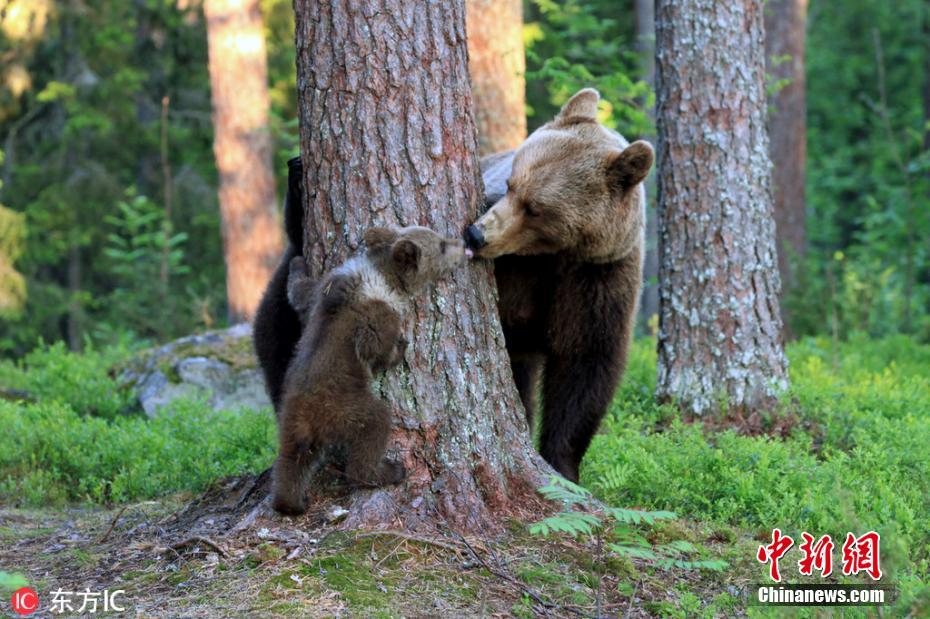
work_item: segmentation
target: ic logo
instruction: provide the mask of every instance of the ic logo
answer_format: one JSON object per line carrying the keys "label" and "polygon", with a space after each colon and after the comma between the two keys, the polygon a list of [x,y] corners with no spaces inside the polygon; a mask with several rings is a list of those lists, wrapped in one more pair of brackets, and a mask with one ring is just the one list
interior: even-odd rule
{"label": "ic logo", "polygon": [[14,611],[21,615],[29,615],[37,610],[39,603],[37,592],[33,589],[28,587],[23,587],[14,592],[12,599],[12,606]]}

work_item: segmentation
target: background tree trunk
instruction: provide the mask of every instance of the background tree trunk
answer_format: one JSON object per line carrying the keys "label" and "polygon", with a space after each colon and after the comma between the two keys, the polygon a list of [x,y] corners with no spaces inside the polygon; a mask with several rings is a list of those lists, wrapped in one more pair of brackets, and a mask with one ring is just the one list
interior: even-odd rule
{"label": "background tree trunk", "polygon": [[[646,250],[643,271],[644,282],[640,306],[640,321],[644,326],[648,326],[648,322],[659,311],[658,274],[658,254],[656,197],[655,190],[656,186],[655,175],[649,175],[646,182],[647,209],[646,232]],[[655,0],[635,0],[637,49],[640,55],[642,66],[642,77],[653,89],[655,86]],[[649,108],[650,118],[655,119],[655,108]],[[655,136],[650,135],[643,137],[655,144]]]}
{"label": "background tree trunk", "polygon": [[82,281],[81,255],[80,247],[75,241],[69,246],[68,255],[67,278],[69,300],[68,304],[67,335],[68,346],[71,351],[81,351],[83,342],[83,314],[81,289]]}
{"label": "background tree trunk", "polygon": [[776,260],[765,109],[762,0],[658,0],[656,6],[657,44],[657,118],[660,174],[658,181],[660,279],[660,320],[657,393],[659,399],[678,401],[686,412],[697,415],[725,411],[737,415],[773,405],[778,389],[787,384],[786,362],[781,343],[781,322],[778,301],[780,283]]}
{"label": "background tree trunk", "polygon": [[282,251],[283,239],[276,208],[275,186],[272,170],[272,148],[268,125],[270,103],[267,81],[267,64],[259,0],[205,0],[204,6],[207,28],[214,125],[214,151],[219,177],[219,198],[227,275],[227,293],[230,323],[238,322],[252,317]]}
{"label": "background tree trunk", "polygon": [[466,0],[469,65],[480,156],[516,148],[525,138],[527,130],[525,104],[525,62],[522,27],[522,0]]}
{"label": "background tree trunk", "polygon": [[[374,5],[364,0],[295,1],[301,144],[307,190],[305,252],[316,274],[337,265],[355,250],[364,230],[374,224],[422,224],[448,235],[459,236],[464,224],[475,219],[479,203],[476,139],[467,69],[464,0],[384,0]],[[478,263],[462,269],[424,298],[417,299],[407,318],[410,344],[403,369],[389,371],[380,384],[381,395],[395,409],[391,449],[403,459],[409,476],[400,486],[354,493],[346,526],[383,526],[417,528],[439,522],[470,531],[498,525],[493,514],[526,505],[548,468],[533,450],[512,378],[496,308],[496,297],[490,264]]]}
{"label": "background tree trunk", "polygon": [[766,55],[767,71],[779,89],[769,98],[768,123],[773,174],[774,215],[776,224],[776,239],[779,269],[784,290],[791,285],[790,263],[792,258],[802,256],[805,249],[805,210],[806,120],[805,51],[807,0],[769,0],[765,5]]}
{"label": "background tree trunk", "polygon": [[924,150],[930,151],[930,0],[924,2],[924,6],[922,28],[924,47],[924,63],[923,100],[923,118],[924,122],[923,145]]}

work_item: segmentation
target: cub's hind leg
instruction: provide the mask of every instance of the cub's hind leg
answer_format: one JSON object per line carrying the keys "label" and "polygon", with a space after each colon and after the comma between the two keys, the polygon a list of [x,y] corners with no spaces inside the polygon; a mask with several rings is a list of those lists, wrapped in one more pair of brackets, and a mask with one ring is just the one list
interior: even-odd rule
{"label": "cub's hind leg", "polygon": [[274,485],[272,506],[279,512],[293,515],[305,513],[308,505],[307,494],[308,484],[313,462],[317,456],[314,442],[306,426],[290,406],[283,411],[279,432],[279,453],[273,468],[273,481]]}
{"label": "cub's hind leg", "polygon": [[394,484],[402,480],[406,473],[404,466],[399,462],[387,459],[385,455],[390,433],[390,408],[378,398],[371,397],[366,413],[353,427],[354,433],[345,441],[348,452],[346,476],[351,483],[360,485],[379,486]]}

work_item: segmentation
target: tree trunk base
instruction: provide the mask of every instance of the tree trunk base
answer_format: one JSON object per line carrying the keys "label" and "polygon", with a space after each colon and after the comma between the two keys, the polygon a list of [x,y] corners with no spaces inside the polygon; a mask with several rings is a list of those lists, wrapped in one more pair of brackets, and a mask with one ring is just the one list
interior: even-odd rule
{"label": "tree trunk base", "polygon": [[536,489],[545,484],[553,473],[542,459],[536,456],[523,476],[513,476],[500,483],[479,465],[472,475],[445,477],[438,485],[422,475],[416,475],[396,486],[367,489],[352,488],[336,479],[334,470],[328,468],[318,474],[318,481],[310,490],[310,503],[307,513],[297,517],[281,516],[271,506],[272,480],[271,469],[228,479],[216,485],[161,523],[160,527],[168,538],[199,537],[216,540],[247,537],[269,531],[310,533],[323,531],[390,530],[418,534],[444,533],[497,535],[504,532],[506,523],[513,518],[529,522],[539,519],[551,511],[551,504],[542,499]]}

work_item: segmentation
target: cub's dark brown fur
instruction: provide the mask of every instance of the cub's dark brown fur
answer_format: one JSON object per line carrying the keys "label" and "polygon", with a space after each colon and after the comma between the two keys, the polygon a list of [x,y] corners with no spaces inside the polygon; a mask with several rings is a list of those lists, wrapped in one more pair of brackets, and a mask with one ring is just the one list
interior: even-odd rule
{"label": "cub's dark brown fur", "polygon": [[278,415],[280,449],[274,472],[274,508],[284,513],[301,513],[306,510],[307,478],[312,464],[324,448],[338,443],[347,447],[348,457],[345,473],[350,482],[367,485],[382,485],[399,482],[405,474],[401,463],[384,458],[390,431],[390,408],[371,392],[372,375],[401,363],[407,343],[401,329],[406,300],[465,261],[465,250],[462,241],[445,239],[425,228],[399,228],[371,228],[364,237],[369,253],[353,258],[328,274],[314,291],[301,256],[291,259],[288,294],[297,309],[305,314],[305,328],[286,374],[280,411]]}
{"label": "cub's dark brown fur", "polygon": [[[345,474],[351,481],[376,485],[395,483],[404,477],[403,464],[383,458],[390,430],[390,408],[373,394],[370,385],[373,370],[390,368],[402,360],[406,344],[402,336],[400,314],[382,300],[350,301],[353,285],[349,275],[341,274],[326,279],[286,377],[279,431],[280,449],[274,472],[275,487],[274,508],[285,513],[302,513],[306,508],[307,475],[312,460],[325,445],[344,444],[349,452]],[[303,257],[296,257],[293,270],[305,268]]]}
{"label": "cub's dark brown fur", "polygon": [[556,118],[533,133],[514,153],[493,155],[481,162],[489,210],[465,232],[467,241],[479,257],[494,258],[499,297],[498,307],[516,383],[532,426],[538,389],[541,379],[544,405],[541,421],[540,450],[543,457],[566,478],[577,481],[579,464],[607,409],[625,366],[641,286],[644,245],[645,197],[642,184],[654,161],[653,149],[645,142],[628,143],[624,138],[600,125],[596,119],[599,94],[587,88],[570,98]]}

